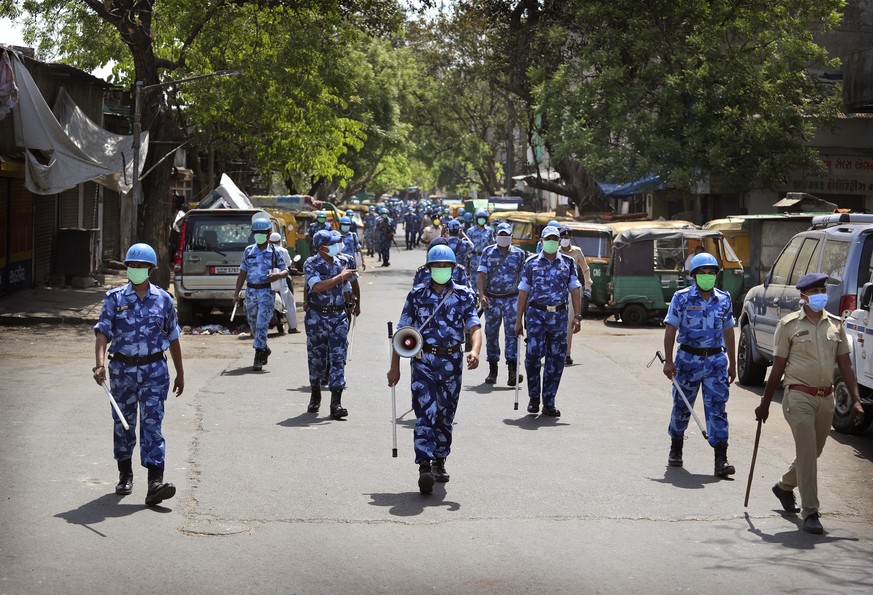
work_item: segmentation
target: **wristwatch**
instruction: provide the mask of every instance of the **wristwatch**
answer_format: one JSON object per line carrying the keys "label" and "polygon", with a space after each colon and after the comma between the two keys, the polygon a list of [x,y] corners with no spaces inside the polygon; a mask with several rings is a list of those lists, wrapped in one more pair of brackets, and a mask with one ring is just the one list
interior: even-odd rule
{"label": "wristwatch", "polygon": [[580,321],[583,319],[583,315],[581,314],[577,314],[579,315],[575,315],[574,318],[576,321]]}
{"label": "wristwatch", "polygon": [[95,373],[97,369],[101,368],[105,368],[105,366],[101,365],[100,366],[96,366],[92,368],[92,373]]}

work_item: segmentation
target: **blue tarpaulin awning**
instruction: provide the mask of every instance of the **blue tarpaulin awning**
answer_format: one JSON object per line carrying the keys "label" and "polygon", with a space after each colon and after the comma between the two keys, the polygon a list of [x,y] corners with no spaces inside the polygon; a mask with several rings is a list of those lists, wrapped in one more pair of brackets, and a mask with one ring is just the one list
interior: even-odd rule
{"label": "blue tarpaulin awning", "polygon": [[634,195],[652,191],[662,187],[661,177],[657,175],[651,175],[631,182],[611,184],[612,183],[598,183],[603,195],[609,197],[621,197]]}

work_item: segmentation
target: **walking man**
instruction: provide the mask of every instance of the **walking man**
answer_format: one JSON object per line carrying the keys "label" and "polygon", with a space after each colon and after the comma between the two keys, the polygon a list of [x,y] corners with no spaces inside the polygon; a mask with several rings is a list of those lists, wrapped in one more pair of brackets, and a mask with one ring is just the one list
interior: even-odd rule
{"label": "walking man", "polygon": [[[452,270],[456,262],[455,254],[449,247],[437,245],[428,251],[428,264],[431,276],[430,283],[417,286],[408,294],[397,328],[413,327],[422,334],[423,344],[420,356],[411,359],[411,383],[413,407],[416,417],[414,436],[415,461],[419,466],[418,486],[421,493],[431,493],[434,482],[449,482],[449,477],[444,463],[451,452],[453,423],[459,399],[464,361],[463,347],[465,331],[472,333],[472,349],[465,359],[468,370],[477,369],[481,344],[480,323],[475,310],[474,297],[468,287],[452,282]],[[399,354],[393,350],[390,368],[387,377],[389,386],[395,386],[400,380]]]}
{"label": "walking man", "polygon": [[155,505],[174,496],[177,488],[171,483],[164,483],[165,443],[161,428],[164,415],[164,404],[169,392],[169,375],[165,352],[170,351],[176,373],[172,391],[178,398],[184,390],[184,372],[179,338],[180,333],[171,295],[149,282],[148,277],[157,267],[157,255],[149,244],[138,243],[128,248],[125,259],[129,283],[106,293],[99,320],[94,328],[96,365],[92,370],[94,381],[102,386],[106,380],[106,352],[109,345],[109,375],[112,393],[130,429],[125,430],[120,420],[115,418],[113,438],[114,454],[119,472],[119,482],[114,489],[117,495],[131,495],[133,482],[132,456],[136,441],[137,417],[140,424],[140,461],[148,472],[148,485],[145,504]]}
{"label": "walking man", "polygon": [[511,226],[507,223],[500,223],[497,227],[496,243],[485,248],[481,256],[477,272],[479,300],[484,310],[485,324],[486,358],[489,365],[489,373],[485,380],[485,384],[496,384],[500,355],[499,337],[501,325],[504,324],[505,356],[508,369],[508,386],[515,386],[517,375],[517,349],[518,341],[515,332],[520,280],[527,254],[521,249],[512,245]]}
{"label": "walking man", "polygon": [[[489,216],[487,211],[483,209],[478,209],[475,214],[475,224],[465,231],[466,234],[472,245],[469,256],[469,269],[472,271],[478,271],[480,259],[485,248],[494,243],[494,233],[491,227],[487,225]],[[477,278],[475,274],[472,280],[472,290],[477,293]]]}
{"label": "walking man", "polygon": [[772,489],[786,512],[797,513],[794,487],[799,488],[804,531],[815,534],[824,533],[820,520],[817,481],[817,460],[822,452],[829,433],[835,406],[833,394],[834,366],[835,361],[852,399],[852,420],[858,426],[865,416],[849,354],[851,349],[842,320],[823,309],[827,303],[826,285],[827,274],[811,273],[801,277],[796,286],[801,293],[801,309],[782,318],[776,328],[774,340],[774,362],[760,405],[755,409],[756,418],[764,423],[768,419],[770,402],[778,386],[782,383],[785,390],[782,402],[784,416],[792,431],[795,443],[795,459],[785,473]]}
{"label": "walking man", "polygon": [[[279,293],[286,310],[285,316],[288,323],[288,332],[291,334],[299,334],[297,315],[296,312],[296,302],[292,287],[290,272],[292,264],[292,260],[287,249],[281,246],[281,237],[278,232],[273,232],[270,236],[270,242],[275,250],[279,253],[286,265],[289,275],[280,289]],[[281,327],[283,323],[279,323],[279,333],[282,333]]]}
{"label": "walking man", "polygon": [[[588,302],[591,296],[591,289],[592,283],[590,275],[590,269],[584,254],[580,247],[572,245],[573,237],[572,229],[566,226],[559,227],[560,237],[560,254],[569,257],[576,263],[577,269],[577,275],[581,271],[583,279],[582,296],[582,312],[572,311],[568,320],[568,324],[572,325],[576,315],[585,315]],[[565,360],[565,365],[573,365],[572,352],[573,334],[572,329],[568,326],[567,345],[567,354]]]}
{"label": "walking man", "polygon": [[307,260],[304,265],[305,282],[308,288],[308,305],[304,319],[307,336],[307,350],[311,395],[308,412],[318,413],[321,402],[321,380],[325,369],[329,367],[329,385],[331,392],[330,417],[337,420],[348,416],[348,411],[341,404],[342,394],[346,386],[344,374],[349,326],[349,319],[346,302],[346,293],[352,292],[356,298],[352,315],[360,316],[360,294],[354,262],[351,258],[341,253],[342,239],[340,232],[322,230],[316,233],[313,243],[318,252]]}
{"label": "walking man", "polygon": [[[527,258],[522,271],[521,281],[518,286],[519,291],[515,329],[515,336],[522,335],[526,323],[528,335],[525,366],[528,377],[529,413],[536,414],[540,409],[540,396],[542,393],[543,415],[560,418],[561,413],[554,405],[565,363],[567,344],[567,306],[568,292],[575,312],[581,309],[581,284],[577,278],[575,262],[559,253],[559,231],[557,227],[546,226],[541,233],[543,251]],[[581,315],[577,315],[571,328],[574,333],[580,330]],[[545,366],[541,384],[540,372],[544,358]]]}
{"label": "walking man", "polygon": [[[671,301],[665,321],[664,351],[666,360],[663,367],[664,374],[669,378],[675,377],[692,408],[697,398],[698,389],[702,386],[708,441],[714,449],[714,475],[725,478],[735,473],[735,468],[727,461],[729,430],[726,406],[729,395],[729,386],[736,376],[734,329],[735,325],[730,294],[714,287],[719,268],[717,259],[709,253],[703,252],[693,258],[689,268],[695,284],[676,292]],[[684,436],[691,414],[675,387],[673,391],[673,406],[668,432],[671,439],[671,447],[668,459],[668,465],[681,467]],[[674,362],[673,349],[678,334],[679,349]]]}

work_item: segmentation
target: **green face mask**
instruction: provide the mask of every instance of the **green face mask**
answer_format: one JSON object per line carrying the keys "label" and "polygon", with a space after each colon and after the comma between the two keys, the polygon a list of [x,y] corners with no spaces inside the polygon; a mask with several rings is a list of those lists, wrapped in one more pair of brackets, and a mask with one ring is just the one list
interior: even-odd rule
{"label": "green face mask", "polygon": [[431,277],[436,284],[442,285],[446,284],[451,278],[452,274],[452,268],[448,267],[443,267],[439,268],[433,267],[430,270]]}
{"label": "green face mask", "polygon": [[543,249],[545,253],[549,254],[553,254],[557,253],[559,246],[559,241],[553,240],[543,240]]}
{"label": "green face mask", "polygon": [[712,274],[697,274],[696,277],[696,283],[699,289],[703,291],[710,291],[715,285],[717,276]]}
{"label": "green face mask", "polygon": [[142,283],[148,279],[149,275],[149,268],[127,268],[127,277],[134,285],[138,285]]}
{"label": "green face mask", "polygon": [[478,218],[477,221],[479,225],[483,226],[486,224],[487,220],[484,218]]}
{"label": "green face mask", "polygon": [[267,239],[267,234],[259,233],[255,233],[254,236],[255,242],[260,245],[266,243]]}

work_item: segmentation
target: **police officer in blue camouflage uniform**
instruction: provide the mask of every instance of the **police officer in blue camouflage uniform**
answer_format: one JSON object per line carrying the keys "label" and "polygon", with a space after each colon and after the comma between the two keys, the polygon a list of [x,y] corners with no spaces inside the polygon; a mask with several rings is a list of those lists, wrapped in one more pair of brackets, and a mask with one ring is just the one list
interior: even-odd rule
{"label": "police officer in blue camouflage uniform", "polygon": [[357,234],[358,230],[357,229],[357,225],[354,219],[354,210],[348,209],[345,213],[345,217],[349,218],[350,222],[350,232]]}
{"label": "police officer in blue camouflage uniform", "polygon": [[[423,284],[430,283],[431,280],[429,264],[425,263],[416,270],[413,281],[413,287]],[[452,279],[455,283],[469,287],[469,279],[465,267],[457,263],[453,268]],[[431,240],[428,247],[428,251],[435,246],[440,245],[447,246],[447,240],[443,237],[438,237]]]}
{"label": "police officer in blue camouflage uniform", "polygon": [[[452,282],[451,277],[456,258],[453,251],[446,246],[437,245],[428,251],[428,263],[431,274],[431,282],[417,286],[408,294],[397,328],[413,327],[421,333],[423,340],[422,350],[419,355],[411,359],[411,383],[413,407],[417,419],[414,431],[415,462],[419,465],[418,485],[421,493],[431,493],[435,481],[448,483],[449,477],[444,464],[451,451],[453,422],[459,398],[464,360],[463,347],[465,331],[471,333],[473,346],[466,358],[467,369],[473,370],[478,366],[481,343],[480,322],[475,310],[474,296],[468,287]],[[400,378],[399,355],[394,351],[387,376],[389,386],[395,386]]]}
{"label": "police officer in blue camouflage uniform", "polygon": [[[735,473],[735,468],[727,461],[728,435],[728,423],[726,405],[729,395],[729,387],[736,375],[734,332],[735,323],[730,294],[714,287],[720,264],[713,255],[704,252],[694,256],[691,262],[690,272],[695,281],[694,285],[676,292],[671,301],[665,323],[664,351],[666,360],[662,370],[669,379],[675,377],[692,407],[697,397],[698,389],[702,386],[708,441],[714,449],[714,472],[716,476],[726,477]],[[674,386],[672,414],[668,430],[671,440],[671,447],[668,459],[669,466],[683,466],[682,455],[684,436],[691,413]],[[677,333],[680,346],[674,362],[673,351]]]}
{"label": "police officer in blue camouflage uniform", "polygon": [[[289,273],[283,256],[268,241],[271,230],[271,224],[269,219],[256,216],[251,224],[255,242],[244,249],[234,294],[234,306],[238,306],[240,293],[243,283],[246,282],[245,304],[247,321],[251,331],[255,353],[252,371],[260,371],[267,362],[271,351],[267,345],[267,337],[269,325],[275,306],[275,293],[271,287],[271,282],[287,279]],[[278,268],[278,272],[270,271]]]}
{"label": "police officer in blue camouflage uniform", "polygon": [[480,260],[477,272],[479,300],[484,309],[485,325],[486,358],[489,364],[489,373],[485,380],[485,384],[496,384],[500,354],[499,336],[501,324],[504,323],[505,357],[508,369],[508,386],[515,386],[517,375],[517,338],[514,332],[517,314],[518,288],[521,278],[521,274],[527,255],[524,250],[512,245],[511,226],[507,223],[500,223],[497,227],[496,243],[485,248]]}
{"label": "police officer in blue camouflage uniform", "polygon": [[377,219],[376,209],[374,205],[369,205],[367,213],[364,218],[364,226],[366,250],[368,256],[374,256],[376,252],[375,245],[375,234]]}
{"label": "police officer in blue camouflage uniform", "polygon": [[343,245],[342,252],[351,257],[353,261],[357,264],[359,257],[360,261],[360,267],[362,271],[366,271],[366,265],[364,260],[363,249],[358,236],[352,229],[353,222],[349,217],[345,216],[340,218],[340,231],[342,238]]}
{"label": "police officer in blue camouflage uniform", "polygon": [[468,266],[470,254],[473,252],[473,243],[462,232],[462,226],[460,221],[456,219],[450,219],[447,224],[448,234],[447,240],[449,246],[455,254],[457,263],[461,264],[466,267],[468,271],[473,270]]}
{"label": "police officer in blue camouflage uniform", "polygon": [[316,220],[308,225],[306,237],[310,245],[311,252],[314,252],[313,241],[314,236],[317,231],[324,230],[330,231],[332,229],[331,225],[327,220],[327,212],[323,210],[316,211]]}
{"label": "police officer in blue camouflage uniform", "polygon": [[[569,292],[574,312],[581,312],[581,284],[577,277],[575,261],[559,253],[559,231],[557,227],[546,226],[541,233],[543,251],[529,257],[525,262],[518,287],[519,291],[515,329],[516,336],[523,334],[523,326],[527,328],[527,346],[525,364],[528,377],[529,402],[527,411],[534,414],[540,411],[540,395],[542,391],[543,415],[560,418],[561,413],[555,406],[555,400],[565,363],[567,345],[566,340],[568,324],[567,300]],[[572,328],[574,334],[580,330],[581,315],[577,315]],[[541,388],[540,372],[543,358],[545,362]]]}
{"label": "police officer in blue camouflage uniform", "polygon": [[465,231],[470,229],[473,224],[473,212],[465,212],[463,216],[463,228]]}
{"label": "police officer in blue camouflage uniform", "polygon": [[395,221],[389,216],[389,211],[386,207],[382,207],[379,212],[381,216],[377,222],[377,228],[376,232],[378,245],[377,248],[380,254],[381,266],[386,267],[390,266],[390,250],[396,229]]}
{"label": "police officer in blue camouflage uniform", "polygon": [[125,259],[129,283],[106,293],[98,323],[94,326],[96,366],[92,369],[93,377],[99,386],[106,381],[106,351],[109,344],[109,374],[111,391],[130,429],[126,430],[114,414],[114,454],[119,472],[119,482],[114,490],[117,495],[131,495],[133,480],[132,457],[136,441],[137,409],[139,408],[141,465],[148,469],[148,485],[145,504],[154,505],[175,496],[175,485],[163,481],[165,462],[165,442],[161,428],[170,379],[164,351],[170,351],[176,373],[172,391],[179,397],[184,390],[184,372],[179,338],[180,334],[172,298],[167,292],[149,282],[148,277],[157,266],[157,254],[148,244],[138,243],[128,249]]}
{"label": "police officer in blue camouflage uniform", "polygon": [[404,217],[404,226],[406,246],[406,250],[412,250],[415,246],[419,229],[420,217],[414,209],[410,208],[406,213]]}
{"label": "police officer in blue camouflage uniform", "polygon": [[[485,248],[494,243],[495,239],[493,229],[487,225],[489,216],[487,211],[483,209],[479,209],[475,214],[475,224],[464,232],[472,243],[472,248],[469,257],[469,267],[471,271],[478,271],[480,258]],[[477,277],[474,273],[472,280],[472,290],[477,293]]]}
{"label": "police officer in blue camouflage uniform", "polygon": [[[342,238],[340,232],[320,230],[314,237],[314,245],[319,252],[307,259],[304,265],[305,282],[308,288],[308,305],[305,315],[305,322],[311,395],[308,412],[318,413],[321,402],[321,379],[325,368],[329,366],[329,385],[331,392],[330,418],[344,419],[349,413],[342,405],[341,398],[346,385],[344,375],[350,315],[360,316],[360,294],[354,260],[341,252]],[[348,307],[351,302],[349,292],[354,296],[354,306]]]}

